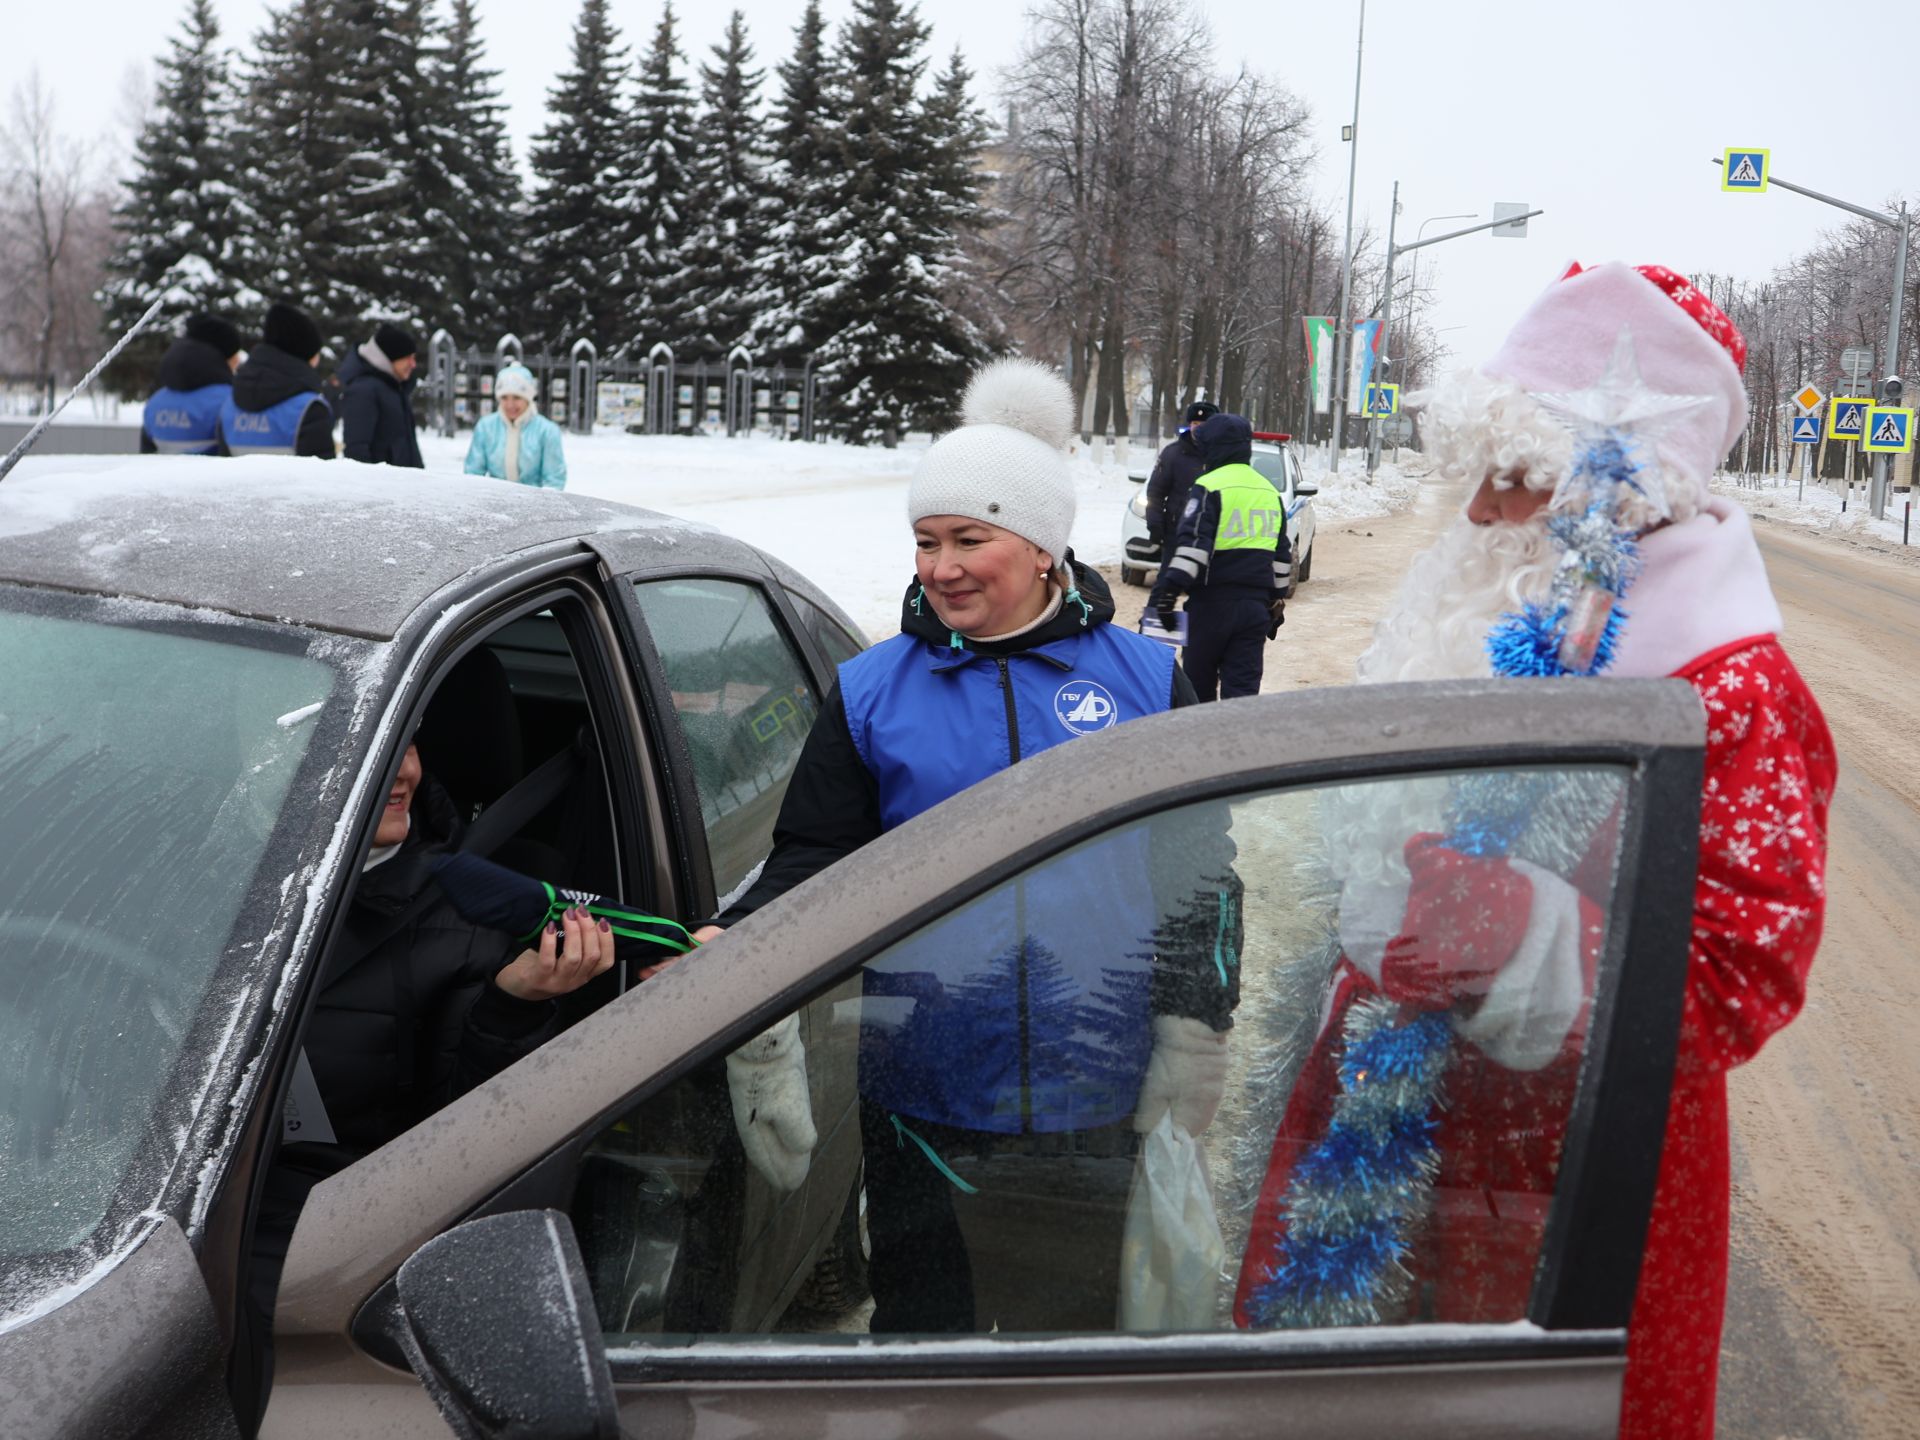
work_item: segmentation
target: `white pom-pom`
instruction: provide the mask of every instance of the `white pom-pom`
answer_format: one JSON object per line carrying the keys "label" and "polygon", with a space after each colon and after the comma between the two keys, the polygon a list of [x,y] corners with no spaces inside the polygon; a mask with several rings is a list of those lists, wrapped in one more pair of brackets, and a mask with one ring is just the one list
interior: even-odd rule
{"label": "white pom-pom", "polygon": [[1052,368],[1030,359],[1005,359],[991,363],[977,372],[969,384],[962,403],[962,418],[966,424],[995,424],[1023,431],[1058,449],[1065,448],[1075,430],[1071,390],[1063,378]]}

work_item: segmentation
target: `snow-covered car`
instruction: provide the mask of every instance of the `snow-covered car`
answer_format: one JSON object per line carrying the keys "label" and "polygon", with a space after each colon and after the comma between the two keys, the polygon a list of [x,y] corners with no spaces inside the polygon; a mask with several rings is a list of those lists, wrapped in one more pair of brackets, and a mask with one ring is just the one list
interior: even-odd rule
{"label": "snow-covered car", "polygon": [[[293,1233],[278,1300],[268,1437],[504,1435],[988,1434],[1027,1440],[1249,1433],[1284,1415],[1289,1436],[1602,1437],[1615,1434],[1641,1244],[1652,1205],[1685,970],[1704,722],[1682,681],[1348,687],[1156,714],[1043,751],[892,830],[643,984],[603,976],[548,1043],[314,1189]],[[6,1437],[239,1435],[229,1391],[263,1176],[282,1135],[313,1001],[415,724],[451,711],[471,762],[449,778],[573,881],[658,916],[705,917],[756,870],[799,745],[858,633],[823,594],[784,565],[707,527],[570,494],[341,462],[161,459],[33,462],[0,484],[0,1424]],[[1020,1167],[954,1150],[940,1162],[986,1208],[969,1211],[975,1284],[1020,1288],[1038,1249],[1126,1300],[1068,1333],[862,1334],[864,1311],[805,1304],[831,1260],[844,1298],[864,1257],[856,1093],[874,1030],[969,1016],[917,972],[984,914],[1011,915],[1110,840],[1159,856],[1196,825],[1229,826],[1246,900],[1241,944],[1210,947],[1240,984],[1233,1069],[1207,1144],[1221,1206],[1214,1258],[1182,1272],[1184,1319],[1146,1319],[1166,1277],[1102,1247],[1135,1165],[1130,1141],[1048,1171],[1069,1187],[1044,1199],[1101,1225],[1036,1227]],[[1506,1119],[1562,1156],[1550,1191],[1436,1194],[1409,1242],[1500,1256],[1511,1284],[1496,1300],[1433,1279],[1372,1315],[1275,1330],[1235,1329],[1214,1273],[1237,1267],[1283,1094],[1266,1048],[1313,1029],[1339,892],[1302,880],[1328,817],[1384,813],[1466,783],[1522,802],[1563,778],[1600,800],[1612,861],[1581,872],[1604,935],[1577,986],[1560,1097]],[[722,1058],[791,1014],[802,1023],[818,1140],[804,1184],[784,1195],[757,1178],[711,1075]],[[1057,905],[1059,924],[1020,949],[1107,973],[1073,949],[1085,917]],[[499,682],[487,702],[468,668],[476,654]]]}
{"label": "snow-covered car", "polygon": [[[1287,516],[1287,531],[1294,558],[1293,576],[1289,596],[1310,577],[1316,521],[1312,500],[1319,488],[1305,477],[1290,435],[1273,432],[1255,432],[1251,465],[1273,483],[1281,493]],[[1126,584],[1147,586],[1160,562],[1160,549],[1148,537],[1145,485],[1151,474],[1151,467],[1130,469],[1129,479],[1142,487],[1123,510],[1121,531],[1122,545],[1121,577]]]}

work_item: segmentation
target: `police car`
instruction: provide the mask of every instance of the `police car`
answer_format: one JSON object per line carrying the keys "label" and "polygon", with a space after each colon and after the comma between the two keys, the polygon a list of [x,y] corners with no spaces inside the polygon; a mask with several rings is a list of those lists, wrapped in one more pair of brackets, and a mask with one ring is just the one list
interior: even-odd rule
{"label": "police car", "polygon": [[[1273,483],[1281,493],[1287,513],[1287,532],[1294,559],[1293,580],[1289,596],[1310,577],[1316,521],[1312,499],[1319,487],[1305,477],[1289,433],[1255,431],[1251,462],[1255,469]],[[1121,577],[1126,584],[1147,586],[1159,564],[1161,548],[1148,537],[1145,482],[1150,478],[1150,467],[1131,471],[1128,478],[1142,487],[1123,510]]]}

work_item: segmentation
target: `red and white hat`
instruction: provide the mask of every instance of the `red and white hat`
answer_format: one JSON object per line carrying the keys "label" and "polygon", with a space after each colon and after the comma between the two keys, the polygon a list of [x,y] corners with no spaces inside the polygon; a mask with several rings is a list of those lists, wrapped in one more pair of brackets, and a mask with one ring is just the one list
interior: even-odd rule
{"label": "red and white hat", "polygon": [[1742,374],[1747,346],[1739,331],[1713,301],[1679,274],[1660,266],[1633,267],[1615,262],[1584,269],[1575,263],[1528,308],[1481,372],[1492,379],[1511,382],[1532,395],[1582,391],[1596,384],[1606,369],[1623,329],[1630,333],[1641,379],[1649,390],[1665,395],[1698,397],[1705,402],[1672,418],[1652,441],[1663,465],[1692,479],[1701,491],[1744,427],[1748,409]]}

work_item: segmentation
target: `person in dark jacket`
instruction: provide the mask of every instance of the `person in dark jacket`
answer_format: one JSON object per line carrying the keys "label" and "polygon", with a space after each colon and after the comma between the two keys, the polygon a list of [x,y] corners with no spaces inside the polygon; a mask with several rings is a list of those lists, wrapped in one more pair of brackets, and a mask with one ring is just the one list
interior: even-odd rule
{"label": "person in dark jacket", "polygon": [[1163,570],[1172,557],[1175,536],[1192,484],[1205,466],[1195,433],[1196,427],[1220,411],[1217,405],[1204,400],[1193,402],[1185,410],[1179,433],[1160,453],[1147,484],[1145,500],[1149,539],[1161,547]]}
{"label": "person in dark jacket", "polygon": [[1252,434],[1249,422],[1238,415],[1219,414],[1200,424],[1197,433],[1206,468],[1195,482],[1176,533],[1174,552],[1156,580],[1148,602],[1166,628],[1173,628],[1178,597],[1187,594],[1188,637],[1181,661],[1199,696],[1205,701],[1258,694],[1263,675],[1265,648],[1284,621],[1284,598],[1290,582],[1292,558],[1283,499],[1271,482],[1251,466]]}
{"label": "person in dark jacket", "polygon": [[463,828],[455,803],[423,769],[418,749],[409,745],[383,811],[341,934],[329,954],[295,1067],[278,1149],[264,1183],[252,1249],[247,1344],[236,1349],[236,1408],[244,1421],[263,1412],[271,1377],[270,1320],[292,1232],[310,1190],[537,1048],[555,1032],[558,997],[576,990],[611,966],[615,951],[607,922],[572,910],[531,949],[462,918],[432,884],[430,862],[458,847]]}
{"label": "person in dark jacket", "polygon": [[424,469],[417,439],[411,400],[416,381],[417,347],[411,334],[397,326],[385,323],[340,366],[343,454],[351,460]]}
{"label": "person in dark jacket", "polygon": [[321,391],[321,382],[316,369],[322,345],[321,332],[309,316],[289,303],[277,302],[267,310],[261,342],[233,375],[233,390],[221,414],[222,453],[234,455],[287,455],[325,459],[334,459],[333,415]]}
{"label": "person in dark jacket", "polygon": [[197,314],[186,320],[182,336],[171,344],[160,362],[157,390],[145,404],[139,445],[141,454],[217,454],[221,411],[232,390],[233,372],[241,361],[242,345],[239,331],[229,322],[216,316]]}
{"label": "person in dark jacket", "polygon": [[[900,944],[866,967],[859,1070],[874,1332],[1068,1331],[1114,1325],[1124,1216],[1138,1138],[1172,1113],[1195,1134],[1207,1127],[1222,1092],[1237,984],[1239,893],[1224,813],[1182,814],[1114,832],[1047,864]],[[962,409],[967,423],[931,447],[909,486],[918,571],[904,598],[901,634],[846,662],[805,743],[777,820],[773,851],[753,887],[695,939],[705,939],[895,826],[1030,755],[1130,719],[1195,702],[1168,649],[1114,624],[1112,599],[1098,574],[1070,556],[1075,491],[1061,449],[1072,430],[1072,399],[1058,375],[1029,361],[1001,361],[976,375]],[[1014,1221],[1060,1242],[1023,1247],[1020,1265],[1003,1263]]]}

